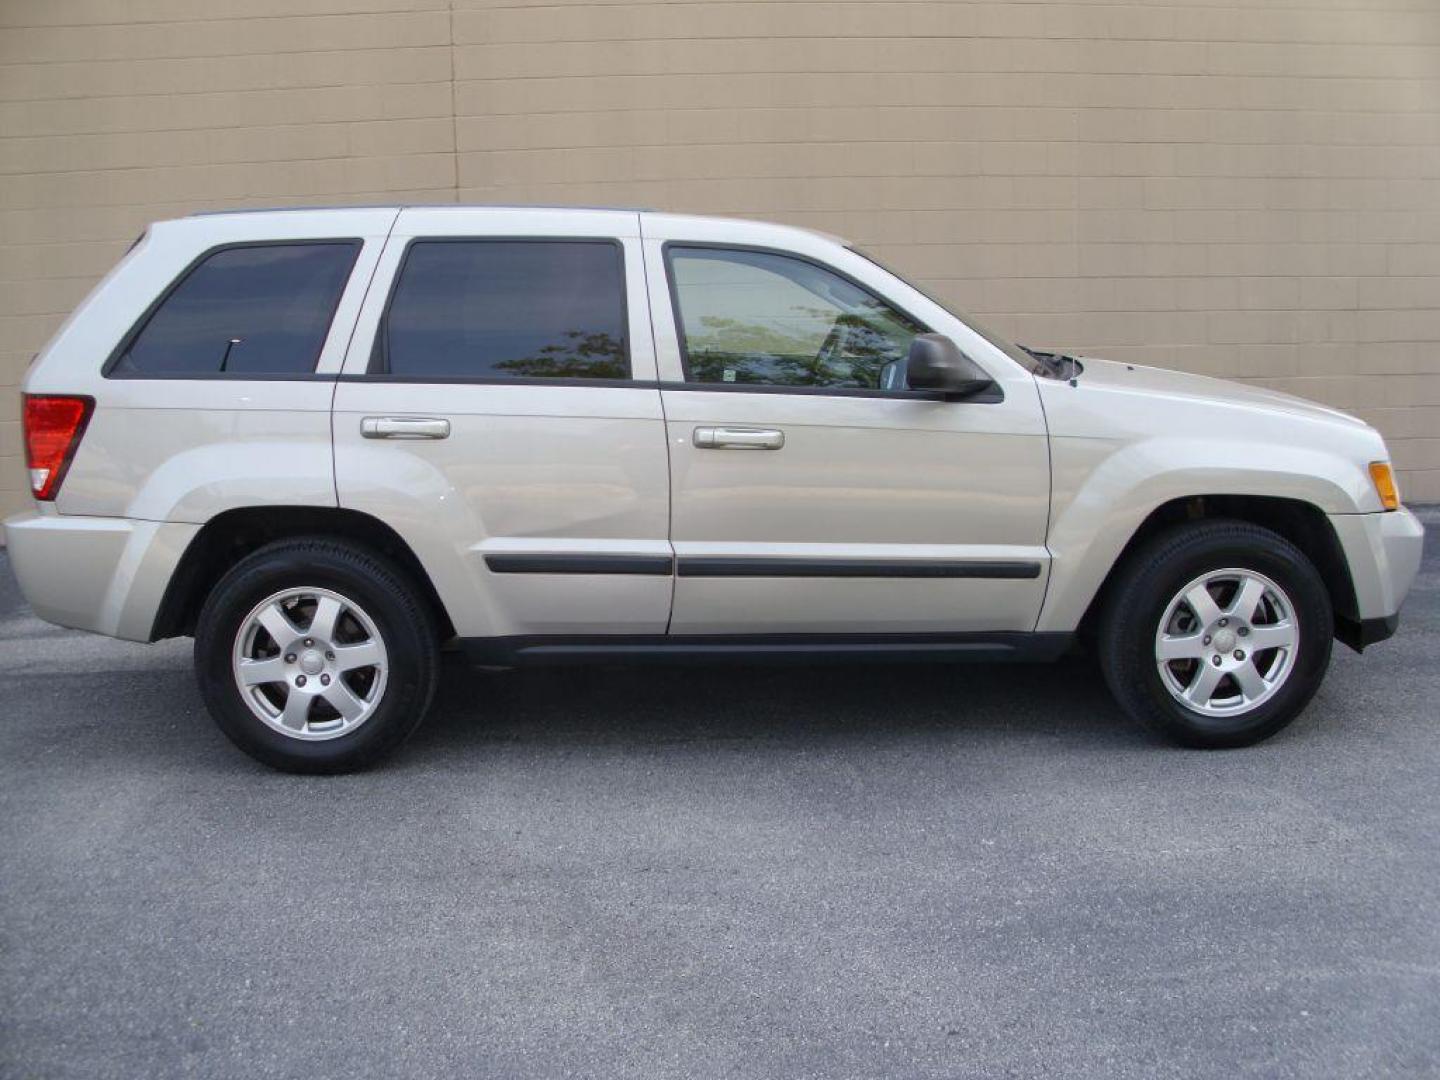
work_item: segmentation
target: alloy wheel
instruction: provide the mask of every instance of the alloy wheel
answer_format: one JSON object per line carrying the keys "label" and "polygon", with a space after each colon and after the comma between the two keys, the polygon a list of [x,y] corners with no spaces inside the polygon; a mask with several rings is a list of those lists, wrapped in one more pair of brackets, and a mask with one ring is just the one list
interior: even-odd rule
{"label": "alloy wheel", "polygon": [[352,732],[374,714],[384,694],[389,665],[385,643],[373,619],[358,603],[334,591],[318,587],[289,588],[264,598],[241,623],[234,642],[232,667],[236,685],[249,710],[266,725],[289,738],[310,741],[333,739]]}
{"label": "alloy wheel", "polygon": [[1294,669],[1300,641],[1298,622],[1292,600],[1275,581],[1255,571],[1233,568],[1208,572],[1185,585],[1168,604],[1155,637],[1155,658],[1162,683],[1174,699],[1190,711],[1209,716],[1233,716],[1249,712],[1274,697]]}

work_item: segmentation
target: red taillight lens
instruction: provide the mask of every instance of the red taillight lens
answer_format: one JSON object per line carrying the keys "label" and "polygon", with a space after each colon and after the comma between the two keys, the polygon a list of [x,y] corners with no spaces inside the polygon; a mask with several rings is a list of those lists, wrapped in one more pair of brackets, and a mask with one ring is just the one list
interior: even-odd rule
{"label": "red taillight lens", "polygon": [[55,498],[79,443],[94,406],[93,398],[82,396],[35,395],[25,394],[23,398],[22,418],[27,462],[33,495],[38,500],[49,501]]}

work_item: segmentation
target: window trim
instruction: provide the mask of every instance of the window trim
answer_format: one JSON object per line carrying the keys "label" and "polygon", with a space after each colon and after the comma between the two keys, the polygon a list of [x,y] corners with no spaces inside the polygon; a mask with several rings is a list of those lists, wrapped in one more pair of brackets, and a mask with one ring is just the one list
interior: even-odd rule
{"label": "window trim", "polygon": [[[709,383],[693,380],[673,261],[673,249],[698,249],[763,254],[789,258],[829,272],[894,310],[921,328],[917,333],[934,332],[927,322],[864,282],[824,261],[795,251],[761,245],[670,239],[662,243],[661,248],[683,378],[683,382],[661,381],[661,389],[670,391],[781,394],[808,396],[853,397],[906,400],[948,401],[942,391],[916,389],[894,390],[847,387],[791,386],[765,383]],[[965,399],[966,403],[994,403],[1004,399],[997,381],[995,391]]]}
{"label": "window trim", "polygon": [[[379,316],[364,371],[346,377],[346,381],[378,381],[417,384],[513,385],[614,387],[654,386],[654,380],[635,380],[631,343],[629,289],[624,242],[618,237],[541,235],[413,235],[406,242],[389,282],[387,295]],[[388,330],[392,307],[407,265],[415,246],[430,243],[570,243],[598,244],[612,246],[618,255],[624,360],[631,377],[623,379],[572,377],[474,375],[470,376],[430,375],[421,376],[391,372],[389,364]]]}
{"label": "window trim", "polygon": [[[362,237],[306,238],[229,242],[213,246],[203,251],[185,265],[123,335],[102,366],[102,378],[121,380],[172,380],[285,381],[333,381],[336,375],[315,371],[333,330],[336,315],[354,275],[355,267],[365,242]],[[197,373],[175,372],[115,372],[114,368],[148,326],[155,315],[196,269],[213,256],[229,250],[271,247],[293,247],[314,245],[345,246],[351,249],[350,262],[330,310],[323,335],[309,371],[281,372],[209,372]]]}
{"label": "window trim", "polygon": [[[874,390],[863,388],[788,386],[768,384],[712,384],[650,379],[595,379],[562,377],[414,376],[388,374],[342,373],[334,378],[343,383],[385,383],[425,385],[563,386],[652,390],[732,393],[785,394],[805,396],[852,397],[907,400],[950,401],[944,392],[935,390]],[[997,400],[987,396],[979,396],[966,401],[984,401]]]}
{"label": "window trim", "polygon": [[[709,383],[669,381],[662,380],[659,385],[662,390],[671,392],[740,393],[818,397],[864,398],[882,400],[899,400],[949,402],[953,401],[944,391],[924,389],[891,390],[856,387],[790,386],[774,384]],[[968,402],[990,402],[1000,398],[982,394],[964,400]]]}
{"label": "window trim", "polygon": [[563,386],[574,386],[608,388],[642,388],[655,389],[658,385],[655,379],[618,379],[606,378],[523,376],[422,376],[362,372],[339,374],[338,381],[348,383],[389,383],[401,385]]}

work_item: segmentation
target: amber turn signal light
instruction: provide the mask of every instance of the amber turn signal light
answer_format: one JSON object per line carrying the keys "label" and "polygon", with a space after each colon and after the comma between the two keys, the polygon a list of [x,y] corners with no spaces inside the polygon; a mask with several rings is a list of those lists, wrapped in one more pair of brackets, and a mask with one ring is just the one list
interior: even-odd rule
{"label": "amber turn signal light", "polygon": [[1372,480],[1383,506],[1386,511],[1393,511],[1399,509],[1400,501],[1398,490],[1390,463],[1386,461],[1370,462],[1369,469]]}

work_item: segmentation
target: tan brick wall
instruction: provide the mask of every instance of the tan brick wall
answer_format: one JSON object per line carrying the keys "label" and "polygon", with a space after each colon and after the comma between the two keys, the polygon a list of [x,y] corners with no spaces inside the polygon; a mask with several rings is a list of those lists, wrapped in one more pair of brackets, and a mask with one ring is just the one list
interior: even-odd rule
{"label": "tan brick wall", "polygon": [[535,0],[0,0],[0,512],[23,503],[15,387],[31,354],[148,220],[210,206],[399,200],[621,203],[779,219],[848,235],[944,296],[1029,342],[1252,380],[1353,410],[1388,436],[1410,500],[1440,500],[1440,5],[1433,0],[1183,0],[1171,2],[618,2]]}

